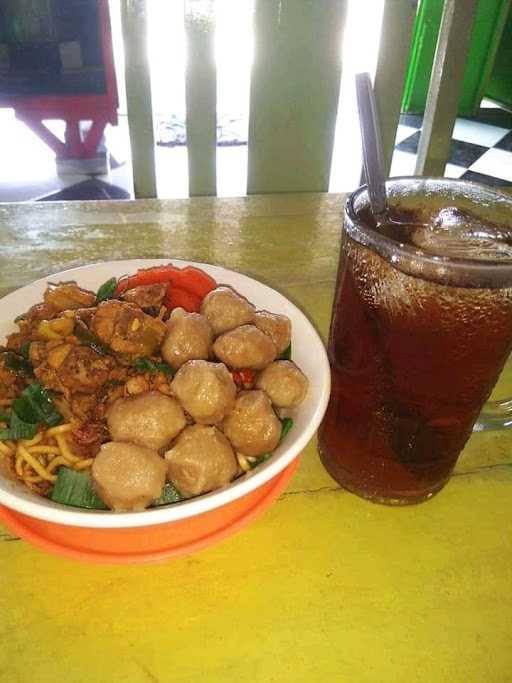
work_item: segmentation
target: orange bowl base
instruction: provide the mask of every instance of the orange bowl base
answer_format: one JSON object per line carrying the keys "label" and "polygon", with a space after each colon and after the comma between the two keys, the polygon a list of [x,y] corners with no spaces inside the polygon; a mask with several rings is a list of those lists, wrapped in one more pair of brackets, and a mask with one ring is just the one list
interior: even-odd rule
{"label": "orange bowl base", "polygon": [[298,457],[281,472],[262,486],[240,498],[219,508],[182,520],[155,525],[125,529],[74,527],[40,520],[0,506],[0,521],[12,532],[42,550],[77,560],[106,564],[125,564],[155,562],[192,553],[216,543],[240,530],[268,508],[286,487],[298,464]]}

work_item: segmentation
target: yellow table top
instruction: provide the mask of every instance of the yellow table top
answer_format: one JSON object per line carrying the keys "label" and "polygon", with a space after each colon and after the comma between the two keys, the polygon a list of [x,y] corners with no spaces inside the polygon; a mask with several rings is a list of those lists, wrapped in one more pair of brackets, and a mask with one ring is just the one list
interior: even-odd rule
{"label": "yellow table top", "polygon": [[[430,502],[406,508],[388,508],[368,503],[340,489],[321,467],[314,442],[310,444],[288,489],[259,520],[234,537],[197,554],[156,565],[128,566],[90,566],[46,554],[5,532],[0,534],[0,681],[11,683],[30,681],[195,683],[335,681],[504,682],[512,679],[512,432],[489,432],[472,436],[447,487]],[[215,263],[245,272],[284,293],[308,314],[325,339],[329,321],[337,260],[342,197],[316,194],[220,199],[206,198],[173,201],[85,202],[0,205],[0,294],[54,271],[98,260],[140,257],[173,257]]]}

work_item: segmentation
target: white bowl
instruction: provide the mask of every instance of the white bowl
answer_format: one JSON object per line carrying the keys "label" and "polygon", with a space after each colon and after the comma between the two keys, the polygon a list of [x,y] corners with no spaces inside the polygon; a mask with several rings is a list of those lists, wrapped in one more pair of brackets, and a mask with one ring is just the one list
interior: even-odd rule
{"label": "white bowl", "polygon": [[295,410],[293,427],[270,460],[221,489],[199,497],[167,506],[129,513],[83,510],[62,505],[31,493],[23,485],[0,476],[0,504],[35,518],[59,524],[83,527],[104,528],[129,528],[166,523],[191,517],[222,506],[251,492],[275,477],[301,453],[318,428],[326,409],[330,391],[330,370],[323,342],[310,322],[298,308],[277,291],[245,275],[217,266],[173,259],[143,259],[97,263],[60,272],[18,289],[0,300],[0,345],[8,334],[18,329],[13,322],[14,318],[42,299],[47,283],[74,280],[82,287],[95,291],[107,279],[135,273],[139,269],[172,263],[179,267],[194,265],[208,273],[220,284],[228,284],[254,304],[258,309],[287,315],[292,321],[292,358],[309,379],[309,388],[306,400]]}

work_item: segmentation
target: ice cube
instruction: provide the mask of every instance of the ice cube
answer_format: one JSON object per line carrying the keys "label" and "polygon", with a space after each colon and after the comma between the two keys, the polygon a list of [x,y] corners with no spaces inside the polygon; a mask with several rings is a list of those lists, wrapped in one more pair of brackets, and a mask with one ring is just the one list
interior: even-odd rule
{"label": "ice cube", "polygon": [[512,228],[507,226],[501,226],[487,222],[472,214],[461,210],[455,207],[447,207],[442,209],[436,214],[431,216],[427,225],[416,227],[411,234],[411,243],[430,255],[444,256],[474,260],[497,260],[512,259]]}

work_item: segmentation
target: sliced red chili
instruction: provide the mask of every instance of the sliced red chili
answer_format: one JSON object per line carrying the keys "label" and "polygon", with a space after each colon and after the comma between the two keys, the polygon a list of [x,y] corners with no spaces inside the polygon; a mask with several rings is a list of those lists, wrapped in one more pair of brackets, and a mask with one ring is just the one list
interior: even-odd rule
{"label": "sliced red chili", "polygon": [[254,385],[256,377],[256,373],[253,369],[247,368],[232,370],[231,372],[233,379],[235,383],[239,388],[248,389],[252,389]]}

